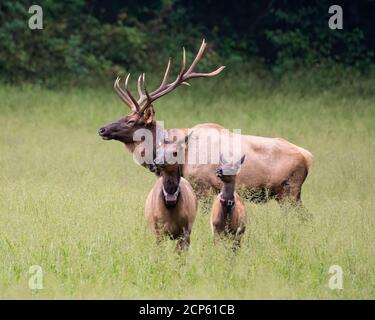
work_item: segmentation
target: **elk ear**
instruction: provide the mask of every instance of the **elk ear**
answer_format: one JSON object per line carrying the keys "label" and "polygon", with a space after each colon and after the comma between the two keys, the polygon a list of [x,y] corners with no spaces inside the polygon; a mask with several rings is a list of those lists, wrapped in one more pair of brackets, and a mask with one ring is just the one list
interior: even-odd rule
{"label": "elk ear", "polygon": [[193,131],[192,131],[187,135],[185,136],[184,141],[185,145],[188,145],[188,142],[192,135],[193,135]]}
{"label": "elk ear", "polygon": [[245,155],[243,155],[240,160],[240,163],[238,164],[242,165],[243,164],[245,159]]}
{"label": "elk ear", "polygon": [[146,124],[149,124],[155,121],[155,112],[152,105],[150,105],[144,112],[144,119]]}
{"label": "elk ear", "polygon": [[243,163],[245,159],[245,155],[244,155],[234,164],[239,167],[243,164]]}
{"label": "elk ear", "polygon": [[220,154],[220,163],[221,165],[225,165],[227,162],[223,155],[224,154]]}

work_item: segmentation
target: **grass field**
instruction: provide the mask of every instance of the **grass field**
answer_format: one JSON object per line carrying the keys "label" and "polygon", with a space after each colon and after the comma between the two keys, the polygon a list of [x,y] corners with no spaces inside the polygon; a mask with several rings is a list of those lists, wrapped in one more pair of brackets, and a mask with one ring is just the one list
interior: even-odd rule
{"label": "grass field", "polygon": [[[157,119],[165,121],[165,127],[187,127],[203,122],[217,122],[230,129],[241,128],[245,134],[282,137],[311,151],[314,156],[314,166],[304,185],[302,199],[314,217],[309,223],[302,223],[293,213],[283,214],[274,200],[264,205],[247,204],[249,224],[241,249],[235,256],[225,243],[215,247],[212,242],[208,214],[203,212],[201,203],[193,233],[190,252],[178,257],[170,240],[158,248],[145,223],[143,212],[145,198],[156,179],[153,175],[134,163],[131,156],[119,142],[102,141],[96,133],[99,127],[126,114],[128,110],[113,93],[110,81],[97,90],[82,88],[51,90],[29,85],[17,87],[0,85],[0,298],[274,298],[375,299],[375,79],[354,77],[344,74],[332,80],[329,76],[317,78],[298,75],[274,83],[265,76],[249,74],[238,79],[224,74],[220,79],[196,80],[190,88],[183,88],[156,103]],[[330,265],[340,265],[344,273],[343,290],[330,290],[328,286]],[[44,288],[38,291],[29,289],[29,268],[34,264],[43,268]]]}

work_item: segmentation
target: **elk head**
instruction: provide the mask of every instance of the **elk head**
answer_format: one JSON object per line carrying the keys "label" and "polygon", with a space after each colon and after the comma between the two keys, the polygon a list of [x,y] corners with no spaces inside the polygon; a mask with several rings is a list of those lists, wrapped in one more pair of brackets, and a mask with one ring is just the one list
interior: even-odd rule
{"label": "elk head", "polygon": [[181,160],[185,153],[185,149],[192,134],[192,131],[191,133],[181,138],[177,139],[177,141],[166,141],[158,146],[154,163],[155,167],[160,173],[163,178],[162,190],[166,206],[169,208],[173,207],[176,205],[180,190],[180,180],[182,175],[181,164]]}
{"label": "elk head", "polygon": [[222,154],[220,156],[220,163],[217,169],[216,170],[216,176],[220,179],[225,183],[233,182],[240,169],[245,159],[245,155],[243,155],[239,160],[232,162],[234,161],[229,161],[229,162],[224,158]]}
{"label": "elk head", "polygon": [[120,79],[118,76],[114,84],[114,89],[119,97],[131,110],[130,114],[99,129],[99,135],[105,140],[117,140],[126,143],[134,143],[133,136],[136,131],[141,128],[148,128],[153,131],[156,127],[155,114],[152,103],[159,98],[165,95],[181,85],[190,85],[188,81],[193,78],[206,77],[211,77],[220,73],[226,67],[222,66],[210,73],[200,73],[193,71],[202,57],[206,46],[205,40],[203,40],[197,55],[188,69],[186,69],[186,60],[185,49],[182,50],[182,67],[174,82],[168,83],[168,79],[171,67],[171,59],[169,59],[161,84],[156,90],[149,92],[146,87],[145,74],[139,76],[137,86],[139,97],[137,101],[129,90],[128,85],[130,74],[127,75],[124,89],[120,87]]}
{"label": "elk head", "polygon": [[189,134],[179,138],[177,141],[172,141],[168,140],[158,146],[156,154],[154,161],[155,166],[160,170],[164,170],[168,172],[171,172],[177,169],[180,165],[184,163],[185,159],[185,149],[191,136],[192,136],[193,132],[190,132]]}

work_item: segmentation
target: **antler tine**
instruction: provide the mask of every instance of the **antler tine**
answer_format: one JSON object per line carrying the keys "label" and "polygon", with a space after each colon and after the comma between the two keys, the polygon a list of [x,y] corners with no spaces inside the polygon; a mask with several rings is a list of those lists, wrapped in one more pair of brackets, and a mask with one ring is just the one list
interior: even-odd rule
{"label": "antler tine", "polygon": [[150,94],[151,96],[157,93],[162,90],[166,87],[168,86],[167,83],[171,67],[171,58],[169,58],[168,61],[166,69],[164,74],[163,79],[158,89],[157,89]]}
{"label": "antler tine", "polygon": [[114,83],[114,88],[116,91],[116,87],[120,77],[118,75]]}
{"label": "antler tine", "polygon": [[204,77],[210,77],[218,75],[225,67],[226,66],[222,66],[217,69],[209,73],[200,73],[192,72],[189,76],[188,78],[191,79],[191,78]]}
{"label": "antler tine", "polygon": [[180,79],[183,75],[185,71],[186,67],[186,52],[184,47],[182,47],[182,65],[181,70],[179,74]]}
{"label": "antler tine", "polygon": [[139,109],[139,105],[138,103],[134,98],[128,88],[128,82],[130,77],[130,73],[129,73],[126,78],[125,83],[125,90],[133,105],[136,111],[140,110]]}
{"label": "antler tine", "polygon": [[143,88],[148,101],[151,102],[152,100],[152,98],[151,98],[146,86],[145,75],[145,73],[143,73],[142,76]]}
{"label": "antler tine", "polygon": [[141,85],[142,79],[142,75],[143,74],[139,75],[138,79],[137,84],[138,93],[140,97],[140,101],[142,99],[144,99],[145,95],[142,90],[142,83]]}
{"label": "antler tine", "polygon": [[206,47],[206,43],[204,38],[202,41],[202,43],[194,60],[189,68],[186,73],[187,74],[191,73],[195,67],[199,62],[202,57]]}
{"label": "antler tine", "polygon": [[[146,108],[151,104],[153,100],[150,95],[147,89],[146,84],[145,77],[145,73],[143,73],[141,77],[141,81],[143,86],[143,89],[145,93],[143,96],[143,98],[139,100],[141,106],[141,103],[144,103],[142,107],[140,108],[139,113],[143,113]],[[143,102],[147,101],[146,102],[146,103]]]}
{"label": "antler tine", "polygon": [[164,87],[167,83],[167,82],[169,75],[171,67],[171,58],[169,58],[165,73],[161,84],[160,87]]}
{"label": "antler tine", "polygon": [[133,107],[131,102],[127,96],[127,95],[121,88],[119,84],[119,81],[122,79],[118,76],[115,81],[114,84],[114,88],[117,94],[123,102],[129,106],[132,110]]}

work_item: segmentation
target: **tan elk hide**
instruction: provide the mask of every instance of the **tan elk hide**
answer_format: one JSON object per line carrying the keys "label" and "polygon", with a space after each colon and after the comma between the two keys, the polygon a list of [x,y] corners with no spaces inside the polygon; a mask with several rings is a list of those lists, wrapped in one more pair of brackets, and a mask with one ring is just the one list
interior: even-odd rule
{"label": "tan elk hide", "polygon": [[193,190],[189,182],[181,176],[181,167],[177,162],[173,163],[165,161],[182,148],[182,144],[187,144],[187,137],[175,143],[160,147],[164,149],[160,156],[155,159],[155,164],[160,171],[161,176],[155,183],[146,200],[145,209],[145,216],[148,224],[158,239],[165,235],[178,240],[177,247],[180,249],[187,249],[190,243],[190,236],[195,219],[197,210],[197,200]]}
{"label": "tan elk hide", "polygon": [[211,212],[211,226],[213,233],[216,238],[223,235],[228,236],[234,240],[235,246],[239,246],[241,239],[246,227],[246,212],[244,204],[241,198],[235,190],[236,186],[236,176],[246,156],[242,156],[238,161],[227,162],[222,155],[220,158],[220,163],[216,171],[217,177],[224,183],[220,193],[215,198]]}

